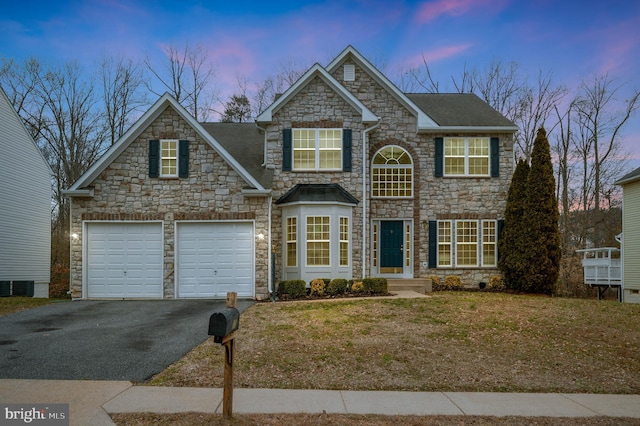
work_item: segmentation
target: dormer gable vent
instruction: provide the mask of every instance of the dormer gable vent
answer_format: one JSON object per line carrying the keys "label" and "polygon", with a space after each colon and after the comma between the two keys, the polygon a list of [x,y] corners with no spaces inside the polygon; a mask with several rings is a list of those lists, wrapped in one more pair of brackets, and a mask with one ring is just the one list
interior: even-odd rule
{"label": "dormer gable vent", "polygon": [[355,65],[351,64],[345,64],[344,67],[344,81],[355,81]]}

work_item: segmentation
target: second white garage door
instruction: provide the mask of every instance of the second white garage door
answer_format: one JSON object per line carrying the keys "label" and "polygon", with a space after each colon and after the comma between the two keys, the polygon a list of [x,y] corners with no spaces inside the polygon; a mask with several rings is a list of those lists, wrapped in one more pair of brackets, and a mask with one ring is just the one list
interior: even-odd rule
{"label": "second white garage door", "polygon": [[177,295],[181,298],[210,298],[225,297],[227,292],[237,292],[239,297],[252,297],[254,293],[254,239],[253,222],[185,222],[177,224]]}

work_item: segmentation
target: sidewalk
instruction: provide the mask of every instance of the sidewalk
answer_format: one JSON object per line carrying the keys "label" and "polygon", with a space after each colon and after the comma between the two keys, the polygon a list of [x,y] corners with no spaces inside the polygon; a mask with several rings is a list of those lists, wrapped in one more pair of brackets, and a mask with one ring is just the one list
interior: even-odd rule
{"label": "sidewalk", "polygon": [[[640,395],[550,394],[514,393],[420,392],[350,391],[256,389],[234,389],[233,414],[266,413],[315,413],[348,414],[421,415],[514,416],[583,417],[603,416],[640,418]],[[222,413],[222,389],[137,386],[125,381],[51,381],[2,379],[0,383],[0,403],[70,403],[70,425],[113,425],[108,413],[152,412],[157,413],[176,413],[185,412]]]}

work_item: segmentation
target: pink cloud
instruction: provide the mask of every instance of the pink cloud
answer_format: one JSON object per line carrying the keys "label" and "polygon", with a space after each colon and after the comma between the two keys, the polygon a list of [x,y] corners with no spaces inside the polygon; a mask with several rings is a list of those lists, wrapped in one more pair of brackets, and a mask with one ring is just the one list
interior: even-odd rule
{"label": "pink cloud", "polygon": [[428,64],[431,64],[438,61],[450,58],[455,57],[468,50],[473,46],[470,42],[465,44],[461,44],[449,46],[446,46],[424,52],[419,55],[416,55],[407,62],[409,62],[409,66],[414,67],[423,65],[423,61],[426,60]]}
{"label": "pink cloud", "polygon": [[416,19],[419,23],[424,24],[429,23],[445,15],[452,16],[462,16],[474,10],[481,10],[495,13],[503,9],[508,1],[504,0],[437,0],[424,3],[418,8]]}

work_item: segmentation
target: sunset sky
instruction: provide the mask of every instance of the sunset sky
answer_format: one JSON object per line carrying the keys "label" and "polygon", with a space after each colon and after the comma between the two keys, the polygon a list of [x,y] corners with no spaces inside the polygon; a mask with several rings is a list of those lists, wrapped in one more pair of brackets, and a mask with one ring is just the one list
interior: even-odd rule
{"label": "sunset sky", "polygon": [[[385,72],[420,65],[424,55],[442,92],[453,91],[451,76],[459,76],[464,68],[484,67],[493,59],[517,62],[533,83],[539,70],[552,71],[555,81],[574,89],[597,74],[607,73],[623,87],[619,94],[622,99],[634,89],[640,89],[640,1],[636,0],[451,0],[417,1],[398,0],[272,1],[146,1],[138,0],[46,1],[21,0],[0,5],[0,57],[21,60],[33,56],[48,64],[75,60],[88,69],[94,68],[102,56],[117,55],[135,59],[161,60],[166,45],[203,45],[216,71],[217,85],[222,95],[227,96],[237,90],[237,78],[242,77],[252,84],[278,72],[282,63],[293,61],[307,66],[317,62],[324,65],[350,43],[377,66],[386,66]],[[640,167],[640,113],[636,115],[623,133],[625,146],[636,160],[633,164]]]}

